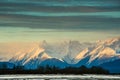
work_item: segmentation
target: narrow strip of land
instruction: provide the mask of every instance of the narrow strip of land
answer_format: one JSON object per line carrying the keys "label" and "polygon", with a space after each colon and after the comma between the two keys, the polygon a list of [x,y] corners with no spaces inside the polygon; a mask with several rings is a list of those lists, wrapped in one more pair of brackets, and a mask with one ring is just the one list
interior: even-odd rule
{"label": "narrow strip of land", "polygon": [[10,80],[11,79],[15,80],[14,79],[20,80],[21,79],[37,79],[35,80],[40,79],[69,79],[67,80],[72,79],[79,79],[83,80],[88,79],[90,80],[95,79],[100,80],[98,79],[103,80],[107,80],[105,79],[110,80],[120,80],[120,75],[88,75],[84,74],[86,75],[0,75],[0,80],[6,79]]}

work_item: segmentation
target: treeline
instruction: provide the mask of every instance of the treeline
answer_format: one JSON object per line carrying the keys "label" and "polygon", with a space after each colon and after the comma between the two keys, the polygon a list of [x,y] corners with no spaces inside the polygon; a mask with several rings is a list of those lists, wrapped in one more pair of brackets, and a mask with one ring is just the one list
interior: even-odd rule
{"label": "treeline", "polygon": [[104,69],[100,67],[96,67],[94,66],[90,68],[88,68],[84,66],[78,67],[79,68],[73,67],[67,67],[63,69],[61,69],[57,67],[53,66],[54,67],[51,67],[47,65],[46,67],[41,67],[41,65],[38,69],[32,70],[27,70],[23,68],[25,67],[21,66],[17,66],[12,69],[5,69],[7,68],[0,69],[0,74],[109,74],[109,71]]}

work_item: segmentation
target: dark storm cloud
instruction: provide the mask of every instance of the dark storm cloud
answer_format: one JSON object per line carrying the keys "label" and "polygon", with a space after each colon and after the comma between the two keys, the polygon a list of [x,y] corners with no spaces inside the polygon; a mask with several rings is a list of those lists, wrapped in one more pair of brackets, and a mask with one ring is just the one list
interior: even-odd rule
{"label": "dark storm cloud", "polygon": [[86,0],[2,0],[0,1],[1,3],[5,3],[14,4],[12,5],[16,4],[20,4],[23,5],[21,4],[25,5],[25,4],[30,5],[33,6],[31,5],[36,6],[34,5],[38,6],[42,6],[40,5],[45,6],[118,6],[120,2],[119,0],[90,0],[92,1]]}
{"label": "dark storm cloud", "polygon": [[[73,17],[75,16],[67,17],[36,17],[32,16],[34,17],[29,16],[13,15],[9,16],[11,15],[7,16],[9,15],[4,15],[6,18],[7,19],[3,18],[5,21],[5,23],[0,24],[2,26],[10,27],[8,26],[15,27],[22,27],[37,28],[44,28],[48,29],[46,28],[52,29],[50,28],[55,29],[93,29],[91,30],[96,29],[118,29],[120,24],[119,21],[120,23],[120,19],[118,18],[107,18],[101,17],[85,16],[79,16]],[[14,20],[11,20],[12,19]]]}
{"label": "dark storm cloud", "polygon": [[95,7],[81,6],[76,6],[72,7],[74,6],[69,7],[65,7],[61,6],[63,7],[59,6],[55,7],[51,6],[51,7],[46,6],[44,7],[45,6],[38,7],[26,6],[28,7],[22,6],[21,7],[17,5],[14,7],[15,6],[11,7],[8,6],[4,7],[0,7],[0,11],[3,12],[1,11],[6,11],[6,13],[9,12],[13,11],[11,12],[22,11],[29,11],[44,12],[102,12],[106,11],[104,12],[113,11],[119,11],[120,9],[120,7],[115,6],[117,7]]}
{"label": "dark storm cloud", "polygon": [[[118,0],[90,0],[92,1],[86,0],[0,0],[0,27],[19,27],[38,28],[44,28],[63,29],[103,29],[115,29],[120,28],[120,17],[119,13],[120,9],[120,1]],[[112,12],[110,13],[104,13],[105,12]],[[101,13],[102,11],[103,13]]]}
{"label": "dark storm cloud", "polygon": [[71,0],[62,1],[56,0],[50,0],[52,1],[47,0],[43,1],[45,0],[33,0],[35,1],[31,0],[8,0],[10,1],[6,0],[1,0],[0,3],[0,9],[3,9],[4,12],[4,8],[7,12],[7,10],[10,11],[18,10],[23,11],[39,11],[54,12],[89,12],[104,11],[111,11],[120,10],[120,4],[119,6],[120,1],[118,0],[104,0],[106,1],[100,0],[96,0],[98,1],[94,0],[90,1],[86,0],[73,0],[75,1]]}

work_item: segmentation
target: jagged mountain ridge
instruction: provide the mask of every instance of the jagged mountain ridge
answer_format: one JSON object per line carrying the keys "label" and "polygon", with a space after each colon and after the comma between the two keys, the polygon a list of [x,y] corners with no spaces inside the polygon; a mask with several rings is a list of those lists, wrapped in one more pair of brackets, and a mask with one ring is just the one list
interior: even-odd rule
{"label": "jagged mountain ridge", "polygon": [[[70,41],[68,44],[67,42],[60,44],[56,46],[57,45],[51,45],[46,42],[43,43],[39,48],[35,48],[30,50],[29,53],[17,55],[18,57],[15,56],[9,61],[18,65],[22,65],[26,67],[28,69],[34,69],[41,65],[46,64],[47,66],[47,62],[49,66],[56,64],[57,68],[59,66],[56,63],[59,62],[59,63],[71,66],[75,66],[78,67],[82,65],[89,66],[87,67],[94,66],[98,66],[104,63],[113,61],[119,59],[120,59],[120,53],[119,55],[120,45],[120,38],[113,38],[111,39],[100,41],[95,42],[97,43],[90,44],[92,43],[85,45],[87,44],[82,44],[76,41]],[[61,58],[59,58],[51,56],[52,53],[57,54],[58,57],[59,55],[60,54],[65,53],[65,55]],[[54,62],[52,65],[51,62]],[[80,47],[83,46],[82,48]],[[60,48],[61,47],[63,48]]]}
{"label": "jagged mountain ridge", "polygon": [[30,49],[29,53],[21,53],[16,55],[16,56],[9,60],[11,62],[16,64],[17,65],[29,66],[29,68],[32,67],[37,68],[37,64],[38,66],[41,62],[42,61],[46,59],[47,59],[51,58],[48,54],[44,52],[44,49],[40,48],[35,48],[31,50]]}
{"label": "jagged mountain ridge", "polygon": [[[79,43],[78,41],[70,41],[69,43],[65,42],[60,44],[54,45],[56,44],[49,44],[45,41],[43,41],[43,43],[39,46],[41,47],[33,48],[29,51],[27,52],[29,53],[25,53],[21,52],[17,53],[18,54],[14,56],[16,57],[14,57],[9,61],[14,61],[12,62],[17,61],[22,61],[22,64],[24,64],[28,62],[33,59],[40,58],[40,56],[40,54],[42,58],[43,54],[42,56],[41,53],[44,53],[44,57],[45,58],[46,55],[46,59],[52,57],[50,58],[54,57],[52,58],[57,58],[61,59],[61,56],[60,58],[58,57],[62,55],[63,58],[64,56],[68,55],[72,58],[69,59],[74,58],[75,55],[76,57],[76,54],[80,52],[84,47],[86,47],[87,44],[84,45]],[[55,55],[57,56],[53,56],[53,54]],[[44,59],[41,58],[43,61]]]}
{"label": "jagged mountain ridge", "polygon": [[[78,54],[75,58],[75,60],[82,62],[80,61],[85,60],[85,58],[88,60],[86,64],[86,61],[84,64],[87,66],[94,66],[99,65],[103,63],[115,60],[120,58],[120,54],[117,54],[117,50],[119,50],[120,46],[120,38],[113,38],[115,39],[110,39],[103,41],[101,41],[97,42],[95,46],[94,47],[90,47],[85,49]],[[86,58],[90,57],[89,58],[89,59]]]}

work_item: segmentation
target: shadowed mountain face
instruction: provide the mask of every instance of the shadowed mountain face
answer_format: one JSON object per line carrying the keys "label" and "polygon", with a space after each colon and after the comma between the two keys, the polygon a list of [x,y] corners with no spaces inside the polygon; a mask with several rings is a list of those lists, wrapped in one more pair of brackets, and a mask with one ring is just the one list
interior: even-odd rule
{"label": "shadowed mountain face", "polygon": [[13,69],[13,68],[15,65],[13,63],[7,62],[0,62],[0,69]]}
{"label": "shadowed mountain face", "polygon": [[47,67],[45,66],[55,67],[53,66],[60,68],[65,68],[69,66],[68,64],[63,61],[58,59],[52,58],[53,59],[48,59],[43,61],[40,65],[41,66]]}
{"label": "shadowed mountain face", "polygon": [[[95,42],[97,43],[89,43],[89,46],[88,43],[78,44],[78,42],[72,41],[69,42],[61,45],[56,45],[48,44],[47,42],[43,42],[43,44],[37,48],[32,49],[29,53],[21,54],[17,55],[8,61],[16,65],[20,65],[25,67],[27,69],[36,69],[40,66],[49,66],[53,67],[55,66],[60,68],[64,68],[70,66],[75,67],[79,67],[83,65],[87,66],[88,67],[97,66],[101,66],[111,71],[112,72],[117,72],[117,70],[119,65],[120,53],[119,55],[120,43],[120,38],[113,38],[111,39],[100,41]],[[60,56],[59,55],[61,51],[66,52],[65,55],[64,55],[61,57],[54,57],[53,54],[59,54],[56,56]],[[83,46],[82,48],[81,50],[81,46]],[[111,65],[113,66],[108,66]],[[111,69],[114,68],[113,70]]]}
{"label": "shadowed mountain face", "polygon": [[104,63],[99,66],[103,67],[103,68],[108,70],[112,73],[120,73],[120,66],[119,62],[120,64],[120,59],[116,60],[112,60],[114,61]]}

